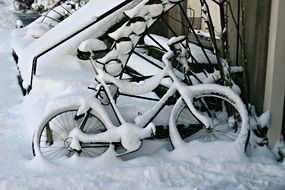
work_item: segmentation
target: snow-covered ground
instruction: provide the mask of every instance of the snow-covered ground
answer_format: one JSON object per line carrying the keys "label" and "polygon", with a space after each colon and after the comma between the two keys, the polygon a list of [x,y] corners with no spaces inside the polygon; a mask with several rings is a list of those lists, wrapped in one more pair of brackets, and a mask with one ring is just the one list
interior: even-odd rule
{"label": "snow-covered ground", "polygon": [[[102,156],[94,159],[77,157],[63,158],[50,164],[39,159],[33,159],[31,148],[33,129],[28,124],[37,120],[41,112],[33,109],[40,109],[47,99],[45,94],[50,89],[43,89],[27,97],[23,97],[17,83],[17,70],[11,55],[10,45],[11,31],[14,27],[15,19],[11,11],[11,2],[7,0],[0,0],[0,189],[24,189],[28,190],[37,189],[100,189],[105,190],[124,189],[203,189],[275,189],[285,189],[285,167],[284,163],[277,162],[272,153],[265,146],[253,150],[251,155],[246,155],[231,143],[219,142],[208,144],[193,142],[176,150],[172,151],[168,140],[145,141],[143,146],[138,152],[123,158],[117,158],[111,150]],[[41,102],[35,101],[31,98],[36,96]],[[53,90],[57,89],[53,85]]]}

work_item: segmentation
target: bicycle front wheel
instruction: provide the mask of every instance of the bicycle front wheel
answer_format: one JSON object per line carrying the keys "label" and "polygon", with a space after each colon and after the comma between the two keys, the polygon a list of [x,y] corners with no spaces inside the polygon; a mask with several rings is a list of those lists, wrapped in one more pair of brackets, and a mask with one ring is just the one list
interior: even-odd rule
{"label": "bicycle front wheel", "polygon": [[[68,149],[69,145],[71,139],[68,136],[71,130],[75,128],[80,126],[83,121],[84,117],[76,117],[77,109],[73,108],[71,109],[69,108],[65,110],[59,110],[55,113],[50,115],[48,118],[43,121],[41,126],[36,132],[33,142],[33,151],[34,157],[36,154],[35,147],[43,157],[49,160],[56,159],[64,156],[69,157],[73,155],[75,152]],[[79,154],[80,156],[89,157],[95,157],[99,156],[105,152],[109,148],[110,144],[108,143],[91,143],[87,144],[81,143],[81,151]],[[107,129],[103,123],[95,114],[89,113],[87,120],[84,126],[81,130],[85,133],[90,134],[97,134],[106,131]]]}
{"label": "bicycle front wheel", "polygon": [[173,146],[178,145],[181,141],[189,142],[193,140],[198,140],[202,142],[225,141],[239,141],[243,144],[246,145],[248,130],[248,120],[246,108],[239,97],[233,92],[225,94],[224,90],[228,91],[228,88],[212,84],[213,92],[207,85],[207,89],[201,88],[192,98],[192,103],[196,111],[207,118],[210,122],[210,126],[206,127],[191,111],[182,98],[179,99],[175,105],[171,114],[170,123],[170,135]]}

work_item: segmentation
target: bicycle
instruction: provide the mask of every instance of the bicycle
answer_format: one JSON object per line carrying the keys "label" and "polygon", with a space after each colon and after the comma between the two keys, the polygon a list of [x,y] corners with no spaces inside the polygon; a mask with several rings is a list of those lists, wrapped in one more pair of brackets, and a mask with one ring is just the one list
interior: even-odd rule
{"label": "bicycle", "polygon": [[[169,45],[171,50],[164,54],[162,60],[165,66],[158,75],[155,75],[145,80],[143,84],[134,84],[129,81],[117,78],[107,73],[105,68],[92,58],[92,51],[90,60],[95,72],[96,85],[95,92],[95,98],[90,98],[72,101],[68,99],[64,100],[66,104],[51,113],[41,122],[40,126],[36,131],[33,138],[33,154],[48,159],[53,159],[65,156],[70,156],[76,153],[84,156],[95,157],[101,155],[109,148],[123,147],[126,150],[122,152],[118,151],[118,157],[137,150],[141,147],[143,139],[152,137],[156,130],[153,120],[166,104],[174,104],[169,121],[169,137],[174,149],[179,147],[182,143],[195,139],[199,139],[203,141],[224,140],[233,141],[242,147],[246,146],[249,133],[249,121],[246,108],[239,96],[228,87],[215,84],[202,84],[191,86],[186,85],[182,80],[177,77],[176,72],[172,66],[173,62],[177,61],[182,63],[187,61],[187,54],[183,45],[184,38],[175,37],[170,40]],[[163,78],[168,78],[172,81],[166,92],[158,102],[144,113],[136,117],[133,123],[126,122],[116,104],[114,98],[114,94],[111,88],[130,95],[137,95],[146,93],[151,91],[161,84]],[[235,110],[232,115],[228,115],[224,118],[218,117],[218,108],[213,107],[212,101],[218,101],[221,109],[234,108]],[[114,113],[119,124],[115,125],[107,111],[107,108],[103,102],[106,97],[111,108],[108,111]],[[185,129],[192,129],[190,133],[184,133]],[[187,116],[191,119],[182,120]],[[176,100],[175,104],[169,99]]]}

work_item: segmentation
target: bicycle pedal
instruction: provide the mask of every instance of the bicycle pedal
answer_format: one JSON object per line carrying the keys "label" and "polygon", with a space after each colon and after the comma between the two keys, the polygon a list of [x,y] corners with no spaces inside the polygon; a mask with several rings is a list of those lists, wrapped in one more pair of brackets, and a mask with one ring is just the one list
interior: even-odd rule
{"label": "bicycle pedal", "polygon": [[76,121],[84,117],[85,114],[79,114],[81,115],[75,115],[74,117],[75,122]]}
{"label": "bicycle pedal", "polygon": [[74,154],[80,155],[82,152],[82,150],[74,150],[76,149],[72,150],[76,153]]}

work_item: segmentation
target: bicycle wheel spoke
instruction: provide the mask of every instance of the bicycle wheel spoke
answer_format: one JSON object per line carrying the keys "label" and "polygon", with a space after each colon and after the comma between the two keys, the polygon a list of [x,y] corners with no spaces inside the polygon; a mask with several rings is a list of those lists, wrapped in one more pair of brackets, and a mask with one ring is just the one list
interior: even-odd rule
{"label": "bicycle wheel spoke", "polygon": [[[44,157],[51,160],[57,158],[64,156],[70,157],[74,153],[68,150],[68,137],[69,133],[73,128],[77,127],[77,123],[81,123],[84,119],[75,120],[74,118],[77,112],[76,110],[72,110],[68,111],[65,111],[57,114],[49,120],[42,130],[38,141],[38,145],[40,150]],[[110,147],[110,143],[97,143],[93,144],[83,143],[81,148],[82,148],[81,156],[96,157],[102,154]],[[97,134],[107,129],[106,128],[99,118],[94,115],[90,113],[87,119],[85,126],[86,133],[93,134]],[[49,126],[52,134],[49,138],[52,138],[51,143],[47,143],[48,135],[47,137],[46,126]]]}
{"label": "bicycle wheel spoke", "polygon": [[227,125],[228,123],[226,120],[225,122],[219,123],[214,126],[213,129],[216,129],[217,127]]}
{"label": "bicycle wheel spoke", "polygon": [[72,131],[70,130],[74,128],[71,126],[70,127],[70,123],[69,114],[67,112],[63,115],[65,115],[65,119],[66,127],[68,128],[68,132]]}
{"label": "bicycle wheel spoke", "polygon": [[65,125],[63,120],[62,115],[58,116],[60,117],[59,119],[57,115],[55,118],[53,119],[55,119],[62,125],[68,135],[69,132]]}
{"label": "bicycle wheel spoke", "polygon": [[[49,159],[52,159],[56,157],[58,153],[63,152],[65,152],[65,148],[62,148],[60,149],[48,151],[43,151],[43,154],[47,157],[52,157]],[[52,153],[49,153],[50,152]],[[49,154],[46,154],[47,153]]]}
{"label": "bicycle wheel spoke", "polygon": [[219,139],[216,135],[215,133],[211,133],[211,135],[215,140],[219,140]]}
{"label": "bicycle wheel spoke", "polygon": [[[234,135],[232,135],[232,137],[228,135],[232,133],[224,133],[219,131],[215,131],[217,132],[230,140],[234,139],[232,138],[236,136]],[[226,136],[226,134],[227,134],[227,135]]]}
{"label": "bicycle wheel spoke", "polygon": [[[105,152],[105,149],[104,149],[98,153],[98,152],[93,151],[90,149],[81,149],[85,151],[83,152],[90,154],[88,155],[94,155],[94,154],[99,156],[100,155],[104,152]],[[99,151],[101,149],[96,149],[96,151]],[[92,157],[93,156],[91,156],[91,157]]]}
{"label": "bicycle wheel spoke", "polygon": [[[202,135],[203,137],[203,133],[201,130],[189,136],[190,141],[191,140],[200,139],[201,137]],[[189,137],[185,138],[187,141],[188,138]],[[203,129],[202,128],[202,130],[203,130]]]}
{"label": "bicycle wheel spoke", "polygon": [[177,123],[180,124],[189,124],[193,123],[193,120],[194,118],[190,111],[187,107],[183,107],[179,115],[178,116]]}
{"label": "bicycle wheel spoke", "polygon": [[[53,130],[52,133],[56,135],[59,139],[64,140],[66,138],[62,136],[55,131],[57,130]],[[51,120],[51,122],[52,122],[52,121]],[[60,127],[60,129],[61,129],[61,128]],[[65,132],[65,134],[66,134],[66,133]]]}
{"label": "bicycle wheel spoke", "polygon": [[[208,138],[209,133],[206,131],[205,130],[203,134],[202,132],[202,135],[200,139],[200,140],[205,142],[205,139],[209,139]],[[206,142],[207,142],[207,141],[206,140]]]}
{"label": "bicycle wheel spoke", "polygon": [[191,118],[191,114],[190,111],[187,110],[180,113],[184,115],[182,115],[180,116],[186,119],[190,119]]}
{"label": "bicycle wheel spoke", "polygon": [[72,114],[71,118],[72,116],[71,120],[72,118],[72,121],[74,128],[77,127],[76,122],[77,121],[73,118],[76,116],[77,112],[76,111],[74,115]]}
{"label": "bicycle wheel spoke", "polygon": [[[213,127],[211,124],[209,129],[203,128],[199,130],[191,127],[191,123],[193,120],[194,116],[192,115],[189,117],[190,114],[192,114],[188,109],[184,102],[185,101],[181,101],[179,106],[176,107],[184,107],[175,114],[177,114],[176,121],[179,133],[181,133],[180,136],[187,142],[197,139],[201,141],[210,142],[218,140],[230,141],[234,141],[238,137],[240,130],[236,127],[237,128],[229,127],[228,121],[232,115],[225,113],[225,105],[232,101],[225,102],[226,96],[213,96],[206,97],[208,96],[204,96],[199,98],[195,98],[193,103],[198,111],[203,111],[202,105],[204,106],[210,114],[203,114],[204,116],[209,118],[210,121],[212,121]],[[180,129],[182,125],[186,125],[190,125],[188,132],[184,130]],[[236,114],[240,113],[236,110],[234,110]],[[194,129],[192,133],[190,129]],[[203,104],[198,103],[203,101]],[[236,115],[237,118],[241,116]],[[204,123],[199,123],[202,125]],[[234,106],[231,107],[234,108]]]}
{"label": "bicycle wheel spoke", "polygon": [[92,156],[89,152],[84,149],[82,149],[82,153],[81,151],[80,155],[84,155],[84,154],[88,156],[88,157],[92,157]]}
{"label": "bicycle wheel spoke", "polygon": [[66,129],[64,129],[53,121],[52,119],[50,122],[51,123],[57,126],[58,130],[59,128],[63,133],[67,134],[67,133]]}
{"label": "bicycle wheel spoke", "polygon": [[88,119],[89,123],[85,129],[85,125],[84,127],[84,131],[86,131],[88,133],[89,130],[88,130],[90,127],[91,125],[91,129],[95,131],[96,129],[101,127],[102,126],[103,126],[101,122],[96,118],[92,118],[94,117],[90,118],[89,121]]}

